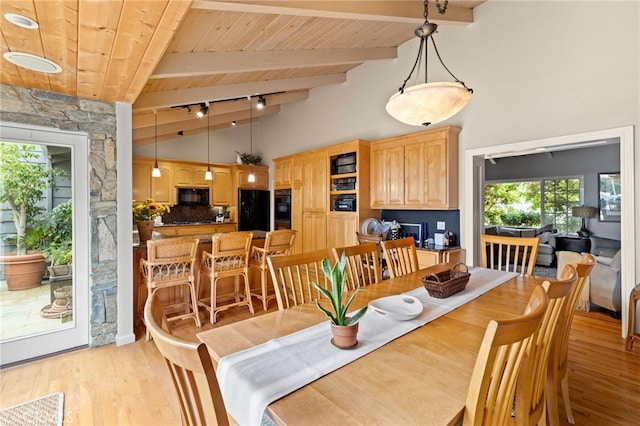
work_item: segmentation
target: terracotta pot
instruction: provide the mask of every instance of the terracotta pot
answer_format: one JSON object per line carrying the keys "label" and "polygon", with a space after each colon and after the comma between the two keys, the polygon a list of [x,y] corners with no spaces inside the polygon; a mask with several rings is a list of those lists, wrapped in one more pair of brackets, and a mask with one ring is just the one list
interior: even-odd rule
{"label": "terracotta pot", "polygon": [[350,348],[356,345],[357,343],[358,323],[346,326],[339,326],[331,323],[331,329],[333,336],[332,343],[336,346],[340,348]]}
{"label": "terracotta pot", "polygon": [[154,226],[154,220],[146,220],[144,221],[137,221],[136,224],[138,229],[138,233],[140,242],[146,241],[152,239],[152,237]]}
{"label": "terracotta pot", "polygon": [[0,256],[0,261],[4,268],[4,273],[7,284],[8,290],[12,291],[23,290],[33,288],[40,286],[43,278],[46,265],[46,261],[42,253],[37,252],[24,255],[4,255]]}
{"label": "terracotta pot", "polygon": [[66,264],[68,265],[57,265],[49,266],[47,267],[50,276],[62,276],[71,275],[72,273],[73,268],[71,264]]}

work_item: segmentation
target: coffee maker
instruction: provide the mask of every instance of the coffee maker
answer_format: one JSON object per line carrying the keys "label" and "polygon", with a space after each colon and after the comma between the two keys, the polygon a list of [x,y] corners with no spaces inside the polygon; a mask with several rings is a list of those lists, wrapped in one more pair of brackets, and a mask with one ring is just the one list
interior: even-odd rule
{"label": "coffee maker", "polygon": [[444,246],[450,247],[451,246],[456,246],[457,244],[457,239],[455,234],[451,231],[445,231],[444,236]]}

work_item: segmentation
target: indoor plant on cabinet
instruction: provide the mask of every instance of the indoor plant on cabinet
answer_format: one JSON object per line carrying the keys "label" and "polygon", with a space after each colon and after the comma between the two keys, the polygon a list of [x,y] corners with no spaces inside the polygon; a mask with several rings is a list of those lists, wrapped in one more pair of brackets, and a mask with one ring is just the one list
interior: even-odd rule
{"label": "indoor plant on cabinet", "polygon": [[328,259],[323,259],[322,264],[323,271],[331,283],[331,289],[329,290],[322,287],[316,283],[312,282],[310,284],[329,300],[331,309],[327,309],[322,306],[319,300],[316,303],[318,308],[327,315],[331,323],[331,329],[333,336],[332,343],[339,348],[349,348],[355,346],[357,342],[358,322],[367,310],[367,306],[360,309],[351,315],[347,316],[349,307],[360,288],[356,289],[344,304],[343,301],[345,286],[345,277],[346,257],[343,252],[340,262],[335,264],[332,270]]}
{"label": "indoor plant on cabinet", "polygon": [[152,238],[152,234],[154,226],[154,222],[155,218],[170,212],[169,206],[154,202],[153,199],[149,198],[142,202],[133,201],[133,205],[132,209],[136,225],[138,229],[138,233],[140,242],[146,241]]}
{"label": "indoor plant on cabinet", "polygon": [[42,248],[41,240],[37,237],[42,235],[39,231],[39,221],[38,217],[42,209],[37,204],[45,198],[45,190],[55,190],[55,176],[61,176],[62,172],[46,166],[41,160],[41,156],[37,151],[35,145],[0,142],[0,202],[8,204],[12,213],[12,217],[16,230],[16,252],[0,256],[0,261],[3,265],[5,277],[9,290],[20,290],[40,286],[46,264],[42,252],[33,250]]}

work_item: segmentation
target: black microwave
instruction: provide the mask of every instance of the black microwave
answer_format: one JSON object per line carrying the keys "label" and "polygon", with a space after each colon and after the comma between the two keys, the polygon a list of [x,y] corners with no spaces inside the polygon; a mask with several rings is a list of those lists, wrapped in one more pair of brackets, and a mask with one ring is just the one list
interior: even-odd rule
{"label": "black microwave", "polygon": [[177,188],[177,195],[176,199],[178,205],[188,205],[192,206],[203,205],[209,205],[209,188]]}

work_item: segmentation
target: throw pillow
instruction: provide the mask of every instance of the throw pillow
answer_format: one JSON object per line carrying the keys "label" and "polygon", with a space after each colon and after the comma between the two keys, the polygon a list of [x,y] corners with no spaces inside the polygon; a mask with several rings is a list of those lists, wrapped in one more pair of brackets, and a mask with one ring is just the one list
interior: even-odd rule
{"label": "throw pillow", "polygon": [[545,232],[552,232],[553,230],[553,224],[547,224],[537,229],[537,234],[541,234]]}
{"label": "throw pillow", "polygon": [[619,250],[613,257],[610,263],[609,264],[610,267],[616,270],[619,270],[621,266],[621,253]]}
{"label": "throw pillow", "polygon": [[613,258],[619,250],[614,249],[602,248],[599,251],[599,256],[609,257]]}
{"label": "throw pillow", "polygon": [[551,233],[551,231],[546,231],[548,232],[542,232],[544,233],[538,235],[539,240],[539,244],[548,244],[550,239]]}

